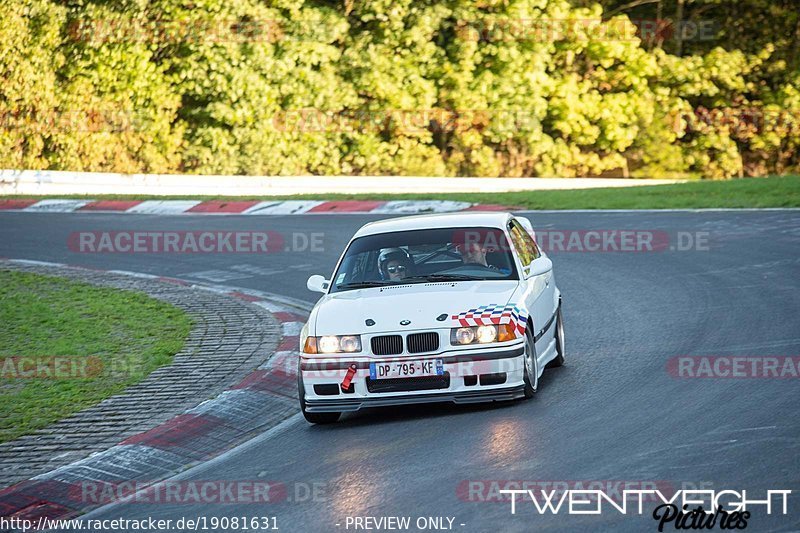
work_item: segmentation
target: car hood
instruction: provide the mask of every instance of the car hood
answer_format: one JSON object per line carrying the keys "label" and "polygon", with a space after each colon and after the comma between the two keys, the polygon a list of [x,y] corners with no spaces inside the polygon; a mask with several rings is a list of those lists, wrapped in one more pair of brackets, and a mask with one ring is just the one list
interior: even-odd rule
{"label": "car hood", "polygon": [[[451,316],[482,305],[506,305],[518,286],[518,280],[506,281],[476,281],[449,283],[431,283],[351,290],[326,295],[318,303],[311,315],[309,322],[311,335],[355,334],[368,334],[404,330],[411,330],[452,327]],[[448,315],[444,322],[435,319],[442,314]],[[372,326],[365,326],[368,318],[376,323]],[[411,321],[408,325],[401,325],[400,321]]]}

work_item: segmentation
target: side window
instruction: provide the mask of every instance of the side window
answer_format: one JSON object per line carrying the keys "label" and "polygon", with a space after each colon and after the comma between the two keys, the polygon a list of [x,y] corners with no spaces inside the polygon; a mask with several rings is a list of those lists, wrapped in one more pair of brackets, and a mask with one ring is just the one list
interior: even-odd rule
{"label": "side window", "polygon": [[376,252],[363,252],[346,258],[339,270],[339,276],[335,283],[354,282],[376,279],[376,275],[370,276],[370,270],[376,270],[370,268],[370,265],[375,263],[377,256]]}
{"label": "side window", "polygon": [[524,265],[528,265],[535,259],[541,256],[540,250],[535,242],[524,228],[517,222],[512,220],[509,225],[509,231],[515,248],[518,252],[521,261]]}
{"label": "side window", "polygon": [[[534,259],[541,257],[541,253],[537,243],[535,241],[531,236],[524,228],[520,226],[520,230],[523,236],[523,239],[528,245],[531,250],[533,258]],[[520,225],[517,223],[518,227]]]}

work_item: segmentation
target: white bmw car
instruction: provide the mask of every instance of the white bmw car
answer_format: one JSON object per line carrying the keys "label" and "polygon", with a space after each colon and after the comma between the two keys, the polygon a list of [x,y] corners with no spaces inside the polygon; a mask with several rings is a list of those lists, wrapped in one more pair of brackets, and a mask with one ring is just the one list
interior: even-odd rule
{"label": "white bmw car", "polygon": [[507,213],[480,213],[476,212],[402,217],[366,224],[352,237],[329,280],[318,274],[308,278],[308,289],[324,293],[301,332],[298,382],[301,410],[310,423],[334,423],[343,412],[364,408],[427,402],[450,402],[461,403],[510,400],[533,396],[545,366],[560,366],[564,361],[564,332],[561,311],[561,296],[554,279],[552,261],[538,248],[530,220]]}

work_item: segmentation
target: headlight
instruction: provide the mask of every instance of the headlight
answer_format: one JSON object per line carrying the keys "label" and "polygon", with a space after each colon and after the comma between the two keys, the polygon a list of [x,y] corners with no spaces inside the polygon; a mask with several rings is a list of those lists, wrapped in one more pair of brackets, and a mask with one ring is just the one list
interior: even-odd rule
{"label": "headlight", "polygon": [[453,335],[456,343],[459,344],[468,344],[472,343],[475,339],[475,333],[474,329],[469,327],[461,328],[454,329]]}
{"label": "headlight", "polygon": [[340,342],[338,337],[334,336],[324,336],[319,339],[318,345],[320,353],[335,353],[340,351]]}
{"label": "headlight", "polygon": [[347,336],[342,336],[339,338],[340,344],[340,350],[343,352],[347,352],[349,353],[362,351],[361,350],[360,336],[349,335]]}
{"label": "headlight", "polygon": [[494,342],[497,337],[497,327],[492,325],[482,325],[477,328],[476,333],[477,339],[479,343],[487,343]]}
{"label": "headlight", "polygon": [[461,345],[477,343],[482,344],[486,344],[496,342],[505,342],[516,338],[515,329],[512,324],[502,324],[500,325],[488,325],[454,328],[451,329],[451,344],[456,345]]}
{"label": "headlight", "polygon": [[349,353],[360,352],[362,348],[359,335],[342,335],[338,336],[307,337],[304,347],[303,352],[312,354],[321,353],[329,354],[334,353]]}

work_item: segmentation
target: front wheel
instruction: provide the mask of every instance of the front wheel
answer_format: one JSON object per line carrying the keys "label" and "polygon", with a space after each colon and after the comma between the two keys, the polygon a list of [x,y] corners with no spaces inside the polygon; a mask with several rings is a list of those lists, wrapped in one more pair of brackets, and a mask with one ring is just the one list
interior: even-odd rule
{"label": "front wheel", "polygon": [[306,410],[305,395],[305,391],[300,371],[298,368],[298,393],[302,414],[308,422],[315,424],[329,424],[337,422],[341,416],[341,412],[309,412]]}
{"label": "front wheel", "polygon": [[535,394],[538,383],[538,363],[536,353],[534,340],[529,326],[526,330],[526,341],[524,355],[524,373],[523,377],[524,383],[524,394],[527,399],[532,398]]}
{"label": "front wheel", "polygon": [[556,341],[556,350],[557,354],[555,358],[547,364],[547,368],[561,367],[565,361],[565,337],[561,308],[560,304],[557,310],[556,327],[555,339]]}

